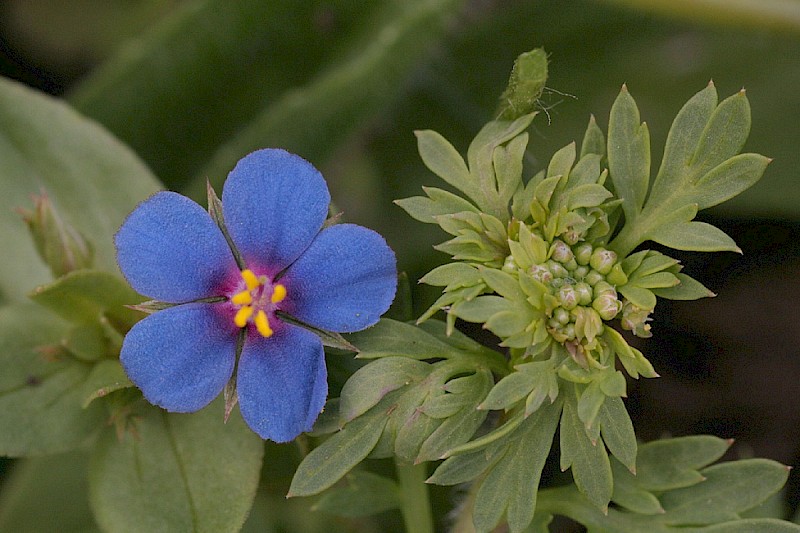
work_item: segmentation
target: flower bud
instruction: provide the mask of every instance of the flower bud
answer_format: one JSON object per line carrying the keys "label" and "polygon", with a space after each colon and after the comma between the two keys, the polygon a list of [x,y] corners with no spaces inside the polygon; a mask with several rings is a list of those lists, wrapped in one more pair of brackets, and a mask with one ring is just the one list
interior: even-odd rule
{"label": "flower bud", "polygon": [[577,266],[572,272],[573,276],[577,279],[582,279],[586,277],[589,272],[589,268],[586,266]]}
{"label": "flower bud", "polygon": [[579,265],[588,265],[590,261],[593,251],[593,246],[588,243],[583,243],[573,248],[573,252],[576,260]]}
{"label": "flower bud", "polygon": [[562,239],[569,245],[574,245],[579,242],[582,236],[582,233],[577,231],[573,228],[571,228],[565,232],[561,235]]}
{"label": "flower bud", "polygon": [[638,337],[647,338],[652,336],[650,325],[646,323],[650,320],[649,315],[653,311],[642,309],[628,301],[626,301],[622,309],[622,313],[621,326],[625,329],[631,331]]}
{"label": "flower bud", "polygon": [[559,263],[551,260],[546,263],[548,268],[555,278],[562,278],[566,277],[570,274],[565,267]]}
{"label": "flower bud", "polygon": [[574,258],[563,264],[564,268],[568,271],[574,274],[574,270],[578,267],[578,265]]}
{"label": "flower bud", "polygon": [[598,283],[605,281],[605,277],[601,274],[595,270],[590,270],[586,276],[584,277],[584,281],[590,285],[594,287]]}
{"label": "flower bud", "polygon": [[593,269],[604,275],[609,273],[617,260],[617,254],[614,252],[601,247],[594,250],[590,259],[590,264]]}
{"label": "flower bud", "polygon": [[599,281],[593,288],[593,294],[595,298],[604,295],[610,295],[617,299],[617,292],[615,288],[606,281]]}
{"label": "flower bud", "polygon": [[553,281],[554,276],[548,267],[544,265],[534,265],[528,270],[532,278],[544,284],[548,284]]}
{"label": "flower bud", "polygon": [[567,325],[570,321],[570,312],[562,307],[557,307],[553,312],[553,319],[555,319],[559,325]]}
{"label": "flower bud", "polygon": [[572,285],[564,285],[556,292],[556,296],[562,307],[567,310],[573,310],[578,304],[579,297],[577,292]]}
{"label": "flower bud", "polygon": [[592,307],[600,316],[604,320],[611,320],[616,317],[622,308],[622,303],[613,295],[609,293],[604,293],[593,300]]}
{"label": "flower bud", "polygon": [[513,256],[509,254],[506,258],[502,267],[503,271],[511,273],[516,272],[518,268]]}
{"label": "flower bud", "polygon": [[574,255],[571,249],[567,244],[560,240],[555,240],[552,245],[552,249],[551,258],[556,261],[563,264],[573,259]]}
{"label": "flower bud", "polygon": [[606,277],[607,281],[613,285],[618,286],[625,285],[628,281],[628,277],[623,271],[621,263],[616,263]]}
{"label": "flower bud", "polygon": [[574,323],[570,323],[565,326],[564,327],[562,331],[564,336],[568,339],[575,339],[576,336],[575,327]]}
{"label": "flower bud", "polygon": [[588,305],[592,302],[593,296],[593,290],[591,286],[585,282],[579,282],[575,285],[575,289],[578,295],[578,300],[580,305]]}
{"label": "flower bud", "polygon": [[32,236],[38,254],[49,268],[55,277],[60,277],[69,272],[77,269],[90,267],[93,259],[93,249],[86,239],[72,226],[61,219],[47,195],[44,193],[33,196],[34,207],[32,211],[18,209]]}

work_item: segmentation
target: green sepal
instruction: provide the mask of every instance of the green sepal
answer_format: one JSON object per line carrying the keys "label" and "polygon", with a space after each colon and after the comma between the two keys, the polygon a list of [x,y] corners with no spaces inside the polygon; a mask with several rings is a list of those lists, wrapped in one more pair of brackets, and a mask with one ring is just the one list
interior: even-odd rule
{"label": "green sepal", "polygon": [[344,477],[345,485],[333,487],[323,493],[319,500],[310,508],[314,511],[322,511],[337,516],[352,518],[372,515],[398,508],[401,503],[401,495],[397,483],[390,479],[370,472],[357,470],[349,473]]}

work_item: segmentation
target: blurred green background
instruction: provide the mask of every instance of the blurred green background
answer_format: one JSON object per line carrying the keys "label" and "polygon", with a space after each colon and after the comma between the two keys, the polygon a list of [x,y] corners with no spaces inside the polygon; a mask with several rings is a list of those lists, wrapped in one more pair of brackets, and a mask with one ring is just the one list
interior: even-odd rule
{"label": "blurred green background", "polygon": [[[238,158],[258,147],[282,146],[312,161],[328,179],[336,205],[348,220],[380,230],[397,253],[401,267],[413,281],[446,258],[430,247],[444,238],[438,229],[415,222],[390,202],[394,199],[419,194],[421,185],[439,185],[416,155],[415,129],[436,129],[464,153],[472,136],[491,117],[516,55],[542,45],[550,54],[550,79],[541,103],[547,112],[535,120],[529,147],[531,169],[539,169],[555,150],[581,136],[591,113],[605,130],[609,109],[622,83],[626,82],[652,132],[653,166],[657,166],[671,119],[687,99],[713,79],[722,98],[746,87],[753,111],[753,128],[745,149],[775,158],[759,185],[704,216],[730,233],[746,254],[680,255],[690,273],[720,295],[697,303],[660,303],[655,312],[654,338],[640,344],[663,377],[632,385],[628,403],[640,439],[705,432],[738,439],[734,454],[767,456],[795,466],[800,462],[800,327],[800,175],[800,0],[674,0],[561,1],[557,0],[342,0],[301,2],[286,0],[72,0],[4,0],[0,5],[0,72],[66,100],[129,144],[169,188],[186,192],[202,202],[206,177],[219,186]],[[276,504],[262,496],[253,520],[264,519],[274,531],[292,531],[295,523],[258,517]],[[419,314],[435,298],[435,291],[414,286],[415,313]],[[291,513],[309,529],[330,527],[327,518]],[[284,490],[292,469],[270,473],[276,495]],[[0,494],[0,517],[9,515],[14,504]],[[43,473],[28,471],[12,478],[16,485]],[[790,501],[797,502],[797,475],[790,480]],[[381,527],[366,520],[363,531]]]}

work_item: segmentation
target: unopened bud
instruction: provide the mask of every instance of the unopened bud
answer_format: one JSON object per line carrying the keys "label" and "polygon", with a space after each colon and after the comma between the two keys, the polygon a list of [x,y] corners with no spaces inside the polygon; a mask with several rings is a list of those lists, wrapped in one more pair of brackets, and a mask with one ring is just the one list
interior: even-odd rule
{"label": "unopened bud", "polygon": [[582,279],[586,277],[589,272],[589,268],[586,266],[577,266],[572,272],[574,277],[577,279]]}
{"label": "unopened bud", "polygon": [[590,263],[591,267],[600,273],[605,275],[609,273],[617,260],[617,255],[615,252],[602,248],[598,248],[591,254]]}
{"label": "unopened bud", "polygon": [[592,245],[588,243],[583,243],[573,248],[573,252],[576,260],[579,265],[588,265],[590,261],[593,251],[594,250]]}
{"label": "unopened bud", "polygon": [[562,307],[567,310],[573,310],[578,304],[579,297],[574,287],[570,285],[564,285],[557,291],[556,295]]}
{"label": "unopened bud", "polygon": [[595,298],[604,295],[610,295],[617,299],[617,292],[615,288],[606,281],[599,281],[593,288],[593,294]]}
{"label": "unopened bud", "polygon": [[534,265],[528,270],[532,278],[544,284],[548,284],[553,281],[554,276],[548,267],[544,265]]}
{"label": "unopened bud", "polygon": [[516,272],[518,268],[513,256],[509,254],[506,258],[502,267],[502,270],[511,273]]}
{"label": "unopened bud", "polygon": [[557,323],[561,325],[565,325],[570,322],[570,312],[562,307],[558,307],[553,312],[553,317],[557,322]]}
{"label": "unopened bud", "polygon": [[593,287],[597,284],[605,281],[605,276],[604,276],[595,270],[590,270],[586,276],[584,277],[584,281]]}
{"label": "unopened bud", "polygon": [[551,258],[556,261],[563,264],[573,259],[574,255],[572,250],[567,244],[560,240],[553,241],[552,249]]}
{"label": "unopened bud", "polygon": [[606,293],[596,297],[592,303],[592,307],[600,316],[604,320],[611,320],[616,317],[622,308],[622,303],[613,295],[609,293]]}
{"label": "unopened bud", "polygon": [[559,263],[551,260],[546,263],[546,264],[553,276],[557,278],[562,278],[566,277],[570,274],[565,267]]}
{"label": "unopened bud", "polygon": [[628,277],[623,271],[621,263],[615,263],[610,272],[607,274],[606,278],[608,282],[616,286],[620,286],[625,285],[628,281]]}
{"label": "unopened bud", "polygon": [[650,324],[647,324],[651,310],[646,310],[638,307],[630,302],[625,302],[622,312],[621,326],[625,329],[631,331],[638,337],[647,338],[652,336]]}
{"label": "unopened bud", "polygon": [[592,302],[593,296],[593,290],[591,286],[585,282],[579,282],[574,286],[578,296],[578,300],[580,305],[588,305]]}
{"label": "unopened bud", "polygon": [[61,219],[47,195],[44,193],[33,196],[34,210],[18,209],[32,236],[37,252],[56,278],[74,270],[90,267],[93,259],[93,249],[83,236],[72,226]]}

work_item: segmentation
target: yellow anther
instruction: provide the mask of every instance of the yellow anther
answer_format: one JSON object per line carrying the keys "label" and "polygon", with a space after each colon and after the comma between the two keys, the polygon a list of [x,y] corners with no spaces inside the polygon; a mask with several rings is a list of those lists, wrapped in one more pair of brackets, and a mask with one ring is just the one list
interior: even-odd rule
{"label": "yellow anther", "polygon": [[242,277],[246,284],[248,290],[251,291],[256,288],[260,285],[260,283],[256,275],[249,269],[246,269],[241,272]]}
{"label": "yellow anther", "polygon": [[273,292],[271,298],[271,302],[274,304],[281,302],[286,296],[287,292],[285,286],[280,284],[276,284],[273,288]]}
{"label": "yellow anther", "polygon": [[231,298],[231,302],[237,305],[248,305],[252,303],[252,294],[248,291],[243,291],[236,294]]}
{"label": "yellow anther", "polygon": [[237,312],[234,318],[234,322],[236,326],[241,328],[245,327],[249,319],[253,315],[254,311],[253,307],[247,306],[242,306]]}
{"label": "yellow anther", "polygon": [[264,337],[269,337],[273,335],[273,331],[270,327],[268,319],[266,314],[263,310],[259,310],[255,317],[254,322],[256,326],[257,331]]}

